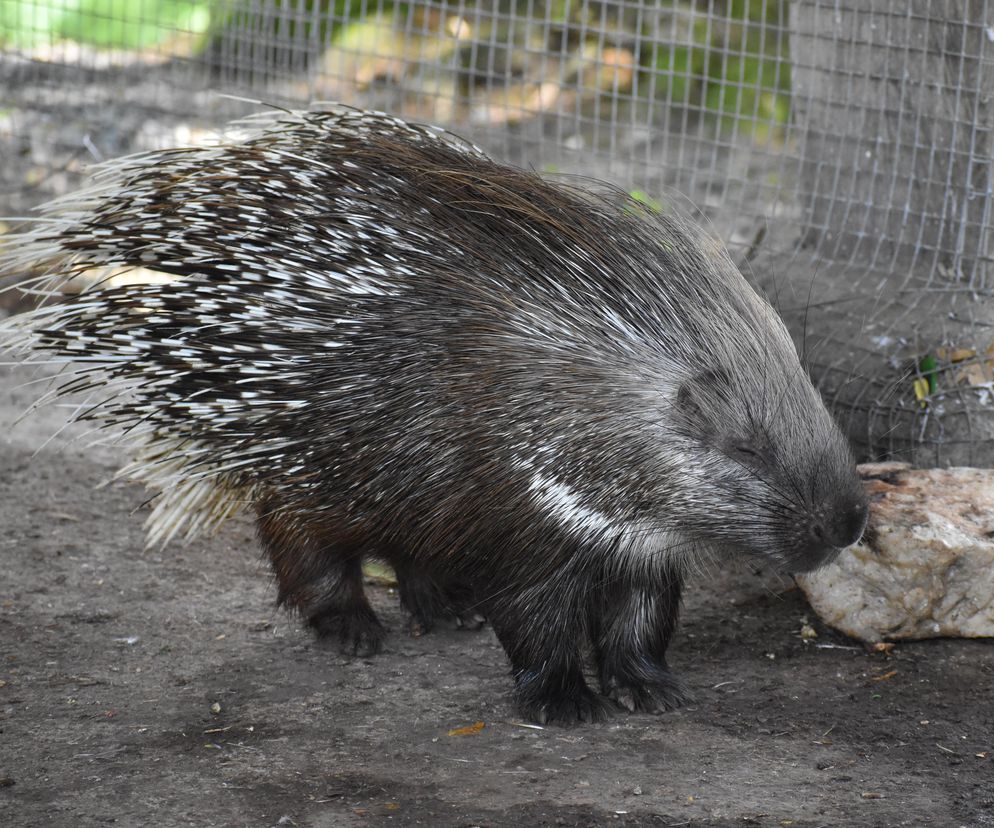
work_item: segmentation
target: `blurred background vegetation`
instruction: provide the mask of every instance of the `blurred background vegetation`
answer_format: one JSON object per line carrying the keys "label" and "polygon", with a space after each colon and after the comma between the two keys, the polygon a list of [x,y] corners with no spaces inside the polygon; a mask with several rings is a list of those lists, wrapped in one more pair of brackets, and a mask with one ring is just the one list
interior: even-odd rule
{"label": "blurred background vegetation", "polygon": [[204,34],[210,29],[212,10],[219,4],[205,0],[0,0],[0,46],[27,50],[63,41],[69,41],[102,49],[139,50],[162,46],[184,34]]}
{"label": "blurred background vegetation", "polygon": [[[515,120],[607,96],[656,105],[689,118],[709,118],[721,128],[765,139],[788,122],[790,107],[790,65],[788,51],[788,0],[647,0],[643,3],[564,0],[491,0],[487,2],[400,2],[364,0],[275,0],[240,3],[235,0],[0,0],[0,48],[34,52],[69,42],[93,49],[148,52],[177,57],[207,56],[226,31],[255,13],[254,31],[269,26],[268,41],[284,49],[310,48],[316,53],[291,63],[351,79],[357,91],[386,77],[397,81],[413,64],[430,62],[454,75],[450,90],[455,97],[492,97],[483,121]],[[329,92],[342,95],[340,84]]]}

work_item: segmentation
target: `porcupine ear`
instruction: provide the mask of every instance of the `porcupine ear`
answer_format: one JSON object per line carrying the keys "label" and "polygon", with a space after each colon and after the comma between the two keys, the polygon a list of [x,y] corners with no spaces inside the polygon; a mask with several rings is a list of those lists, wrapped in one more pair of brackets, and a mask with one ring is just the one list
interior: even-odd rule
{"label": "porcupine ear", "polygon": [[724,367],[714,367],[705,370],[684,381],[678,389],[676,397],[676,407],[685,427],[696,436],[704,439],[716,436],[718,416],[716,403],[729,395],[732,387],[731,376]]}
{"label": "porcupine ear", "polygon": [[689,415],[704,415],[710,407],[710,403],[717,397],[727,395],[731,387],[731,378],[729,372],[723,367],[713,367],[695,375],[681,384],[677,393],[677,406],[685,413]]}

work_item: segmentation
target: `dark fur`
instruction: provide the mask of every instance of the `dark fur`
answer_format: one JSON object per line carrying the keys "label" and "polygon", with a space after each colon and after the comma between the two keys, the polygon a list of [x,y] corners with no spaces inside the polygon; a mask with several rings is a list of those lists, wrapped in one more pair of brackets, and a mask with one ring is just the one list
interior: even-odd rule
{"label": "dark fur", "polygon": [[[131,474],[165,491],[150,531],[160,541],[182,525],[209,529],[239,500],[255,504],[260,537],[276,572],[280,600],[351,654],[380,650],[384,632],[362,590],[361,561],[372,556],[393,563],[415,633],[427,631],[444,615],[472,626],[485,614],[509,656],[523,715],[539,721],[599,720],[611,699],[630,710],[653,711],[679,704],[683,694],[664,657],[676,625],[683,571],[708,549],[739,549],[795,571],[818,566],[860,535],[867,508],[848,448],[808,380],[780,321],[739,275],[722,249],[679,216],[653,213],[610,190],[591,193],[497,164],[456,139],[378,116],[339,110],[289,116],[244,143],[217,150],[163,152],[118,165],[106,175],[115,182],[88,219],[30,231],[20,260],[44,263],[69,278],[73,253],[87,264],[148,266],[183,278],[172,285],[98,291],[15,324],[26,345],[65,361],[75,343],[119,361],[85,369],[66,388],[113,386],[121,390],[94,414],[135,430],[146,446]],[[584,652],[590,648],[603,696],[584,680]],[[172,488],[185,482],[197,487],[184,506]]]}

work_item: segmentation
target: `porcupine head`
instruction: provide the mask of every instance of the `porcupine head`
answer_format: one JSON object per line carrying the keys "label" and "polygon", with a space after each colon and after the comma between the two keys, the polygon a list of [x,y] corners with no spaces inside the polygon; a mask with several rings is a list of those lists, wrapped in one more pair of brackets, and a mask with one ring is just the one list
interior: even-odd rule
{"label": "porcupine head", "polygon": [[148,523],[153,542],[212,528],[246,503],[256,507],[260,536],[276,572],[280,600],[350,652],[375,652],[383,632],[363,593],[360,564],[365,557],[385,557],[397,570],[402,600],[424,630],[440,615],[484,611],[510,657],[522,711],[538,720],[597,717],[602,705],[585,687],[579,658],[584,640],[593,646],[603,692],[631,709],[653,709],[680,701],[663,656],[674,627],[684,565],[711,548],[749,553],[792,572],[815,568],[858,538],[866,519],[866,503],[848,446],[809,380],[781,320],[747,284],[721,247],[673,210],[653,211],[611,191],[586,190],[501,165],[450,135],[378,114],[335,108],[262,120],[244,141],[215,148],[154,153],[107,167],[93,190],[54,206],[6,260],[5,270],[40,266],[58,283],[89,267],[152,267],[177,280],[138,288],[99,287],[11,322],[4,339],[57,362],[84,361],[56,392],[95,391],[102,404],[84,411],[129,431],[139,450],[127,473],[161,492]]}

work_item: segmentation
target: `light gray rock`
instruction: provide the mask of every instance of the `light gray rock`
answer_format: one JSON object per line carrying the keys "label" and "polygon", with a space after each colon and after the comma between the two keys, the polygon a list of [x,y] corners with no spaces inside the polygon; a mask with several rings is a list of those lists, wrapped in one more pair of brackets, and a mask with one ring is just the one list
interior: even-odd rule
{"label": "light gray rock", "polygon": [[980,637],[994,636],[994,471],[970,468],[915,470],[903,463],[883,463],[860,466],[871,500],[870,521],[864,541],[841,554],[835,563],[796,579],[821,620],[845,633],[866,642],[947,636]]}

